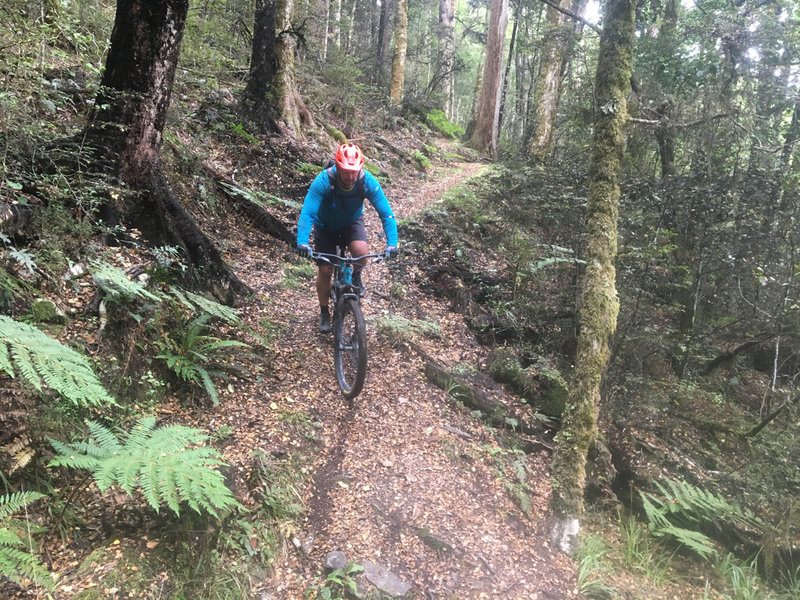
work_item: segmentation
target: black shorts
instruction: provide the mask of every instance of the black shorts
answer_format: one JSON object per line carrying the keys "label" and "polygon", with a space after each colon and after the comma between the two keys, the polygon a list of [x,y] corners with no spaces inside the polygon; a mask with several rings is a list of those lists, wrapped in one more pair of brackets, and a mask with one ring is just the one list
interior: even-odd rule
{"label": "black shorts", "polygon": [[[336,247],[347,247],[350,242],[357,240],[367,242],[367,236],[362,214],[357,220],[339,231],[329,231],[315,224],[313,228],[313,244],[315,252],[320,252],[328,254],[336,254]],[[319,264],[329,264],[324,261],[318,261]]]}

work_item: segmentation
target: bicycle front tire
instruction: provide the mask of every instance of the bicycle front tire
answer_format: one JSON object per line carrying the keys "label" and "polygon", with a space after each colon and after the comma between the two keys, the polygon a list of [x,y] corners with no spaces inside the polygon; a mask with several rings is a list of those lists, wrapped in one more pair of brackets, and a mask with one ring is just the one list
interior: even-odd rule
{"label": "bicycle front tire", "polygon": [[358,301],[352,298],[344,298],[336,310],[334,336],[334,363],[337,381],[339,386],[346,398],[352,400],[362,391],[366,375],[367,357],[366,327]]}

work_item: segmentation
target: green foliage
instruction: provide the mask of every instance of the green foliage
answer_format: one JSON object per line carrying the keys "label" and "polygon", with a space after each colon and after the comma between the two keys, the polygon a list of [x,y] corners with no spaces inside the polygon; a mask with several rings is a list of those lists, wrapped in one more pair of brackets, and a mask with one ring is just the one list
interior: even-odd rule
{"label": "green foliage", "polygon": [[224,376],[225,371],[240,371],[239,366],[229,360],[231,350],[239,350],[250,347],[245,343],[234,340],[223,340],[206,333],[211,314],[205,314],[186,322],[167,332],[164,338],[155,342],[162,352],[156,357],[164,360],[168,368],[184,381],[203,386],[214,403],[219,404],[218,394],[211,376]]}
{"label": "green foliage", "polygon": [[796,596],[777,596],[771,593],[758,574],[757,561],[753,560],[750,564],[743,563],[732,554],[728,553],[715,564],[715,571],[725,583],[732,600],[776,600],[780,597],[786,600],[798,597]]}
{"label": "green foliage", "polygon": [[533,507],[530,497],[532,491],[530,486],[527,482],[528,468],[525,459],[525,454],[521,450],[515,449],[508,450],[500,448],[487,446],[488,451],[494,465],[494,470],[503,482],[511,499],[522,511],[526,516],[530,516]]}
{"label": "green foliage", "polygon": [[104,388],[95,375],[87,359],[70,348],[51,338],[33,326],[16,321],[8,317],[0,315],[0,368],[13,378],[17,370],[25,381],[41,392],[46,385],[76,406],[100,406],[116,403]]}
{"label": "green foliage", "polygon": [[351,562],[341,569],[336,569],[330,572],[322,583],[310,586],[307,592],[309,598],[318,596],[322,600],[343,600],[348,597],[358,597],[358,591],[356,582],[354,576],[363,570],[363,566]]}
{"label": "green foliage", "polygon": [[443,111],[438,109],[435,109],[426,115],[426,121],[433,127],[446,136],[456,139],[463,137],[466,134],[462,127],[449,121]]}
{"label": "green foliage", "polygon": [[229,323],[238,323],[240,319],[236,310],[200,295],[174,286],[169,286],[163,291],[149,287],[147,283],[130,279],[123,270],[103,262],[96,262],[92,264],[93,279],[106,294],[106,298],[114,302],[137,301],[155,303],[177,303],[187,310],[194,312],[198,311],[202,313]]}
{"label": "green foliage", "polygon": [[155,428],[156,417],[148,416],[139,420],[129,433],[123,433],[119,439],[111,430],[96,422],[87,422],[91,435],[89,440],[70,444],[49,440],[59,454],[50,462],[50,466],[63,466],[88,470],[93,476],[98,487],[102,492],[115,483],[131,496],[135,489],[140,489],[148,503],[158,512],[164,504],[178,515],[183,502],[198,513],[206,512],[218,517],[218,513],[238,506],[217,468],[223,462],[218,450],[200,445],[209,437],[198,429],[175,425]]}
{"label": "green foliage", "polygon": [[[266,209],[272,206],[283,206],[294,209],[301,209],[301,204],[294,201],[288,200],[260,190],[253,190],[236,185],[229,184],[225,182],[218,182],[219,185],[225,189],[231,194],[241,196],[250,202],[262,208]],[[297,169],[301,172],[309,172],[315,176],[321,171],[321,167],[306,163],[302,163]]]}
{"label": "green foliage", "polygon": [[54,582],[47,571],[29,552],[25,551],[26,543],[21,537],[29,528],[28,522],[11,518],[12,514],[21,510],[28,505],[45,496],[36,492],[21,492],[8,495],[0,496],[0,575],[20,584],[26,579],[50,589],[54,588]]}
{"label": "green foliage", "polygon": [[723,522],[747,526],[759,530],[763,530],[763,523],[753,513],[732,504],[722,497],[679,480],[664,479],[664,484],[655,483],[662,496],[640,491],[644,509],[649,521],[649,527],[653,535],[669,537],[706,559],[716,554],[716,549],[712,540],[697,529],[708,523]]}
{"label": "green foliage", "polygon": [[228,323],[235,324],[239,323],[240,319],[236,309],[229,307],[187,290],[183,290],[174,286],[169,286],[169,292],[187,309],[194,312],[198,311],[207,315],[211,318],[217,318]]}
{"label": "green foliage", "polygon": [[420,335],[433,339],[440,339],[442,333],[441,326],[437,323],[415,319],[408,319],[398,314],[390,314],[386,316],[379,318],[376,323],[377,332],[393,344],[406,343],[412,340],[415,336]]}
{"label": "green foliage", "polygon": [[247,142],[253,146],[257,146],[261,144],[258,139],[246,130],[242,124],[237,122],[238,123],[228,123],[233,132],[240,138]]}
{"label": "green foliage", "polygon": [[621,516],[622,552],[624,564],[633,569],[640,572],[646,577],[657,584],[669,581],[671,577],[672,555],[666,552],[662,546],[657,543],[647,529],[638,522],[633,516]]}
{"label": "green foliage", "polygon": [[93,277],[96,284],[106,293],[106,297],[112,301],[129,301],[134,300],[147,301],[159,303],[166,298],[162,293],[148,290],[147,285],[135,280],[131,280],[124,271],[107,263],[97,262],[92,265]]}
{"label": "green foliage", "polygon": [[27,286],[27,284],[10,273],[5,269],[0,266],[0,309],[7,309],[12,303],[17,296],[21,295]]}
{"label": "green foliage", "polygon": [[582,543],[575,556],[578,564],[577,583],[579,592],[586,598],[600,600],[613,598],[617,597],[617,590],[612,586],[606,583],[603,575],[610,570],[605,561],[610,549],[608,545],[601,537],[594,535],[587,535],[582,539]]}
{"label": "green foliage", "polygon": [[432,165],[432,164],[428,156],[427,156],[421,151],[418,150],[414,152],[413,157],[417,164],[419,168],[423,171],[427,171]]}

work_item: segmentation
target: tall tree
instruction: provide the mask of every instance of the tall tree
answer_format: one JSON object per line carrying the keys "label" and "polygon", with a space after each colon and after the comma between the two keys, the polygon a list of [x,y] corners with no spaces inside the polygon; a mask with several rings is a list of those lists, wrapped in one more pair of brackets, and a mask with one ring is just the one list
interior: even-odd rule
{"label": "tall tree", "polygon": [[380,0],[380,12],[377,41],[376,54],[376,65],[377,83],[385,82],[385,67],[386,59],[390,37],[390,17],[392,13],[392,0]]}
{"label": "tall tree", "polygon": [[452,106],[454,90],[455,42],[455,12],[456,4],[455,0],[439,0],[438,46],[434,76],[429,85],[429,93],[441,95],[441,106],[448,118],[452,118]]}
{"label": "tall tree", "polygon": [[487,43],[481,89],[476,116],[475,127],[470,140],[470,145],[477,150],[490,156],[495,157],[499,138],[499,121],[500,99],[502,88],[501,83],[505,44],[505,37],[508,19],[508,0],[492,0],[490,10],[490,16],[487,34]]}
{"label": "tall tree", "polygon": [[275,86],[278,107],[283,121],[295,136],[302,136],[304,126],[314,126],[314,119],[312,114],[305,104],[300,95],[295,82],[295,56],[296,42],[291,20],[294,4],[293,0],[276,0],[276,23],[279,34],[276,46],[276,54],[278,62],[278,69]]}
{"label": "tall tree", "polygon": [[390,89],[390,102],[395,105],[399,105],[403,97],[403,90],[405,75],[405,68],[408,39],[408,27],[407,0],[395,0],[396,4],[394,27],[394,51]]}
{"label": "tall tree", "polygon": [[108,225],[122,224],[139,230],[151,242],[181,246],[191,266],[207,267],[211,275],[218,276],[228,273],[218,252],[171,192],[162,171],[159,156],[188,7],[188,0],[119,0],[106,63],[93,113],[83,136],[87,147],[95,150],[95,164],[120,175],[132,193],[110,197],[103,211],[104,220]]}
{"label": "tall tree", "polygon": [[580,328],[575,376],[557,439],[552,461],[552,506],[554,514],[552,537],[558,548],[566,552],[574,549],[583,509],[587,452],[596,435],[601,383],[609,355],[609,340],[616,328],[619,303],[616,290],[614,261],[617,253],[617,222],[620,192],[617,179],[624,142],[624,129],[628,118],[626,100],[632,69],[635,0],[608,0],[605,9],[605,21],[600,42],[596,80],[595,124],[589,174],[589,192],[587,208],[587,245],[585,255],[586,267],[581,286]]}
{"label": "tall tree", "polygon": [[[568,64],[571,46],[574,40],[575,26],[567,22],[567,15],[560,8],[562,3],[566,4],[567,0],[558,0],[547,7],[546,14],[547,28],[542,45],[538,79],[533,91],[531,106],[534,112],[528,152],[531,159],[537,162],[543,161],[550,155],[557,113],[561,96],[562,83]],[[580,15],[586,7],[586,0],[574,0],[571,7],[573,14]]]}
{"label": "tall tree", "polygon": [[255,7],[252,50],[248,80],[243,93],[243,110],[269,131],[278,130],[274,120],[277,113],[277,107],[274,102],[274,93],[275,79],[277,72],[277,58],[275,52],[276,26],[276,0],[256,0]]}

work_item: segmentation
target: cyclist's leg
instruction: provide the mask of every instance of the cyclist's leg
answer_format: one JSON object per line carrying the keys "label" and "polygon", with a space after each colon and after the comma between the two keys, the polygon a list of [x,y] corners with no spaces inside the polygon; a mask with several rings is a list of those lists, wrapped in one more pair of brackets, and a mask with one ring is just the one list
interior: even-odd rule
{"label": "cyclist's leg", "polygon": [[[320,307],[323,309],[328,307],[332,280],[333,266],[319,259],[316,283],[316,289]],[[315,225],[313,226],[313,243],[315,251],[328,254],[335,254],[338,241],[338,236],[336,232],[329,232]]]}
{"label": "cyclist's leg", "polygon": [[[368,247],[366,231],[364,226],[363,215],[348,228],[348,246],[351,256],[361,256],[368,253]],[[363,268],[367,263],[367,259],[362,259],[358,264],[354,265],[354,272],[353,276],[354,284],[362,289],[362,297],[364,288],[361,279],[361,272]]]}

